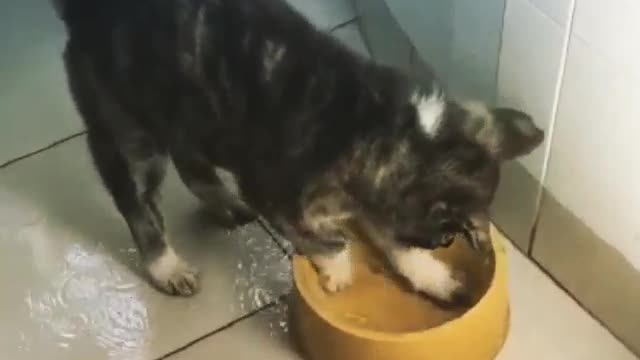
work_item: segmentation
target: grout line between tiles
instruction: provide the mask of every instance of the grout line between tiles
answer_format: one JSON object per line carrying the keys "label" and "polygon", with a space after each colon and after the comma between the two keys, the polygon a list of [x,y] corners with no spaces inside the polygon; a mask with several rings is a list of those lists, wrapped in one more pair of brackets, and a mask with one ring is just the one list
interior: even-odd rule
{"label": "grout line between tiles", "polygon": [[9,160],[4,163],[0,164],[0,170],[8,167],[18,162],[29,158],[51,149],[66,142],[86,134],[86,130],[76,133],[58,140],[57,140],[50,144],[46,146],[13,159]]}
{"label": "grout line between tiles", "polygon": [[206,339],[216,335],[235,326],[236,325],[243,322],[264,311],[272,308],[276,306],[284,299],[286,295],[282,295],[277,299],[242,316],[233,320],[226,324],[201,336],[196,338],[177,348],[155,359],[156,360],[162,360],[167,359],[173,356]]}
{"label": "grout line between tiles", "polygon": [[285,255],[290,259],[292,258],[292,253],[291,255],[285,246],[285,245],[280,242],[279,238],[282,238],[276,234],[271,228],[268,224],[266,220],[262,218],[259,218],[258,221],[259,224],[271,238],[276,244],[278,247],[283,253]]}
{"label": "grout line between tiles", "polygon": [[332,33],[335,31],[345,27],[351,24],[356,22],[358,18],[356,17],[358,16],[354,16],[354,17],[350,19],[338,24],[333,26],[334,27],[329,28],[329,32]]}
{"label": "grout line between tiles", "polygon": [[[567,26],[569,22],[569,16],[567,16],[567,23],[562,24],[564,23],[562,21],[551,15],[549,10],[545,10],[538,2],[539,1],[532,0],[528,0],[529,5],[531,6],[541,13],[544,17],[548,18],[548,19],[556,24],[561,27]],[[569,12],[571,13],[573,10],[573,5],[569,3]]]}
{"label": "grout line between tiles", "polygon": [[529,245],[526,253],[528,257],[533,258],[533,253],[536,240],[537,228],[540,220],[541,210],[544,194],[544,185],[548,174],[555,129],[560,105],[560,100],[564,83],[564,79],[568,58],[568,54],[571,43],[571,36],[573,32],[573,21],[576,9],[576,0],[571,0],[569,16],[567,20],[567,27],[564,36],[564,41],[561,56],[561,65],[558,74],[558,80],[554,92],[554,97],[550,122],[549,125],[541,172],[540,177],[540,188],[537,195],[535,205],[536,214],[534,220],[529,236]]}
{"label": "grout line between tiles", "polygon": [[505,33],[504,29],[507,13],[507,3],[505,0],[502,10],[502,15],[500,27],[501,31],[500,37],[499,37],[497,62],[496,63],[494,78],[494,86],[493,103],[492,105],[496,106],[498,102],[498,97],[500,78],[500,69],[502,62],[502,54],[504,46],[504,39]]}

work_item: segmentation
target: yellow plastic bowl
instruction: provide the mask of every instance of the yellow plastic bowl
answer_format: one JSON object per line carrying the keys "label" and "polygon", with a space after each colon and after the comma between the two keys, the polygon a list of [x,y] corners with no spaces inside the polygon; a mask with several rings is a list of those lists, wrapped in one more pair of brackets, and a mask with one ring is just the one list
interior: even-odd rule
{"label": "yellow plastic bowl", "polygon": [[471,283],[477,282],[475,306],[456,310],[444,309],[403,288],[380,271],[380,263],[370,262],[369,250],[359,245],[354,253],[355,280],[353,286],[338,294],[328,295],[321,288],[317,273],[309,262],[304,257],[296,257],[293,262],[293,269],[296,289],[291,310],[295,338],[304,354],[313,360],[493,360],[503,346],[509,327],[509,309],[507,277],[507,261],[502,236],[492,228],[492,244],[495,255],[487,266],[487,261],[482,262],[460,240],[449,249],[439,252],[439,256],[445,258],[468,276]]}

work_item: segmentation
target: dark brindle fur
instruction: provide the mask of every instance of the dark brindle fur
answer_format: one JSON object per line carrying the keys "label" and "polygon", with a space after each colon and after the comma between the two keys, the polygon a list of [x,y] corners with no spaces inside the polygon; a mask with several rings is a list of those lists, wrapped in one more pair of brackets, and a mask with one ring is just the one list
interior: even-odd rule
{"label": "dark brindle fur", "polygon": [[[240,223],[252,220],[256,213],[265,217],[316,264],[326,278],[327,290],[339,290],[351,280],[347,224],[356,221],[371,232],[372,238],[416,289],[448,301],[461,287],[448,270],[424,250],[449,245],[453,234],[463,233],[476,247],[486,239],[486,212],[498,182],[500,161],[527,153],[541,142],[542,134],[525,114],[507,109],[488,111],[481,106],[456,103],[440,93],[436,83],[422,88],[398,72],[357,56],[329,36],[317,30],[281,0],[58,0],[56,6],[69,31],[65,59],[70,87],[79,112],[87,125],[89,146],[101,178],[127,222],[154,284],[169,293],[188,295],[197,290],[197,271],[179,258],[167,242],[162,217],[155,198],[170,157],[187,186],[225,221]],[[226,169],[236,177],[242,200],[230,194],[216,175],[216,169]]]}

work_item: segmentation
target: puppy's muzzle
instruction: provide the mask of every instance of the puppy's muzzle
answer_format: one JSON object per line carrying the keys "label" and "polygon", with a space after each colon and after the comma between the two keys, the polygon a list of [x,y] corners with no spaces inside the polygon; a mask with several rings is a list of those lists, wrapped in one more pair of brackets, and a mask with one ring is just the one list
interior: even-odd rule
{"label": "puppy's muzzle", "polygon": [[490,229],[488,217],[484,215],[471,217],[468,221],[464,221],[462,234],[465,239],[474,250],[481,251],[487,251],[490,247]]}

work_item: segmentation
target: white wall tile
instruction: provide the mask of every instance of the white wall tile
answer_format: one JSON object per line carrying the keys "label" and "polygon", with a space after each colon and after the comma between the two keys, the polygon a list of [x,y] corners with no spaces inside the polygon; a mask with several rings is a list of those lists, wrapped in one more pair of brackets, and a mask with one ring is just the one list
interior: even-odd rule
{"label": "white wall tile", "polygon": [[[640,83],[627,69],[619,67],[579,37],[573,36],[571,40],[553,141],[546,185],[557,198],[601,237],[623,253],[633,265],[640,269],[640,225],[637,218],[640,213],[640,163],[638,159],[640,144],[637,140],[640,129]],[[627,33],[626,40],[631,41],[636,38]]]}
{"label": "white wall tile", "polygon": [[562,26],[566,26],[568,22],[571,9],[571,4],[572,0],[529,0],[533,4],[541,10],[555,21]]}
{"label": "white wall tile", "polygon": [[628,71],[640,75],[640,68],[638,64],[640,60],[640,1],[634,0],[611,0],[607,1],[597,0],[577,0],[573,26],[573,32],[591,46],[595,51],[612,60],[614,64],[626,67]]}
{"label": "white wall tile", "polygon": [[[527,0],[508,0],[505,12],[502,46],[498,76],[498,105],[503,106],[511,106],[522,110],[533,116],[537,124],[548,131],[551,120],[555,96],[555,91],[559,78],[559,74],[562,62],[562,54],[566,29],[555,22]],[[544,156],[544,146],[542,146],[521,161],[531,174],[540,180]]]}

